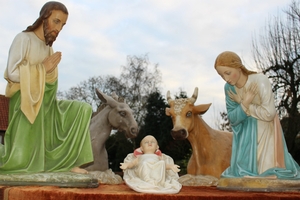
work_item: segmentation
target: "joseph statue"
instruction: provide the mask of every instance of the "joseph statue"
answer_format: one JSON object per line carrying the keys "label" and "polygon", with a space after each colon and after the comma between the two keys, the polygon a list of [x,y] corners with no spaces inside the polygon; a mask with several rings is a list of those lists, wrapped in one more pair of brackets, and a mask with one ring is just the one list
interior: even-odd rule
{"label": "joseph statue", "polygon": [[61,60],[61,52],[53,52],[52,45],[59,33],[67,22],[68,14],[67,8],[61,2],[49,1],[41,9],[39,17],[32,25],[27,27],[28,28],[15,36],[9,51],[9,55],[4,77],[7,81],[7,86],[5,95],[10,98],[9,111],[9,123],[4,140],[4,145],[0,144],[0,174],[30,173],[51,172],[67,172],[88,173],[79,166],[93,161],[93,157],[90,139],[89,126],[92,110],[90,105],[82,102],[62,100],[57,100],[56,95],[58,83],[58,65]]}

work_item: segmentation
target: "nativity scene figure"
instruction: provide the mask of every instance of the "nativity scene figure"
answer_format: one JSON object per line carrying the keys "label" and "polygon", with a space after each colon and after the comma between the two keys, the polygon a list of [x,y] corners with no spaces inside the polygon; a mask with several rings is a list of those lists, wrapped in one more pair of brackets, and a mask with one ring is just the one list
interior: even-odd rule
{"label": "nativity scene figure", "polygon": [[[223,180],[228,180],[236,178],[245,179],[243,178],[260,179],[273,179],[278,180],[277,185],[279,185],[281,180],[298,180],[298,189],[300,189],[300,168],[298,164],[292,157],[288,151],[279,118],[275,106],[273,93],[270,82],[267,76],[247,69],[242,63],[241,59],[236,53],[229,51],[225,51],[217,56],[214,66],[217,72],[226,82],[224,88],[228,118],[232,127],[233,132],[232,151],[230,166],[223,172],[221,176]],[[287,185],[281,184],[284,189]]]}
{"label": "nativity scene figure", "polygon": [[132,189],[138,192],[145,193],[155,193],[174,194],[179,192],[182,186],[178,181],[179,176],[178,173],[180,170],[178,165],[176,165],[171,157],[167,155],[162,153],[159,149],[157,141],[152,135],[146,135],[142,140],[140,144],[140,148],[136,149],[133,153],[128,154],[124,161],[119,168],[123,169],[124,174],[123,178],[126,184]]}
{"label": "nativity scene figure", "polygon": [[123,181],[119,175],[117,175],[109,169],[109,163],[108,156],[105,144],[114,129],[124,133],[126,138],[133,138],[137,137],[139,129],[138,130],[138,125],[134,117],[133,111],[126,102],[126,100],[119,97],[114,91],[110,97],[96,88],[96,93],[99,98],[103,103],[98,110],[93,116],[90,123],[90,130],[94,161],[84,166],[84,170],[85,169],[102,183],[109,184],[119,184],[123,182]]}
{"label": "nativity scene figure", "polygon": [[203,120],[202,116],[209,108],[212,104],[206,104],[194,105],[198,96],[198,88],[196,87],[192,96],[193,97],[188,98],[172,99],[168,90],[166,98],[170,107],[167,107],[165,111],[167,116],[171,117],[173,124],[173,128],[170,132],[174,140],[183,140],[188,139],[192,148],[192,154],[188,162],[187,169],[187,175],[179,177],[180,182],[184,185],[193,185],[216,186],[222,173],[230,164],[231,151],[232,133],[229,132],[216,130],[212,128]]}
{"label": "nativity scene figure", "polygon": [[90,105],[82,102],[65,100],[57,100],[56,95],[58,84],[58,66],[62,58],[62,53],[58,51],[54,52],[52,46],[58,35],[67,22],[68,16],[68,11],[65,5],[59,2],[53,1],[45,3],[41,10],[39,18],[30,26],[15,37],[10,47],[7,65],[4,76],[7,81],[7,85],[5,95],[10,98],[9,109],[9,123],[5,134],[4,145],[0,144],[0,174],[30,173],[47,172],[66,172],[87,173],[87,171],[79,167],[82,165],[93,161],[93,156],[89,128],[92,109]]}

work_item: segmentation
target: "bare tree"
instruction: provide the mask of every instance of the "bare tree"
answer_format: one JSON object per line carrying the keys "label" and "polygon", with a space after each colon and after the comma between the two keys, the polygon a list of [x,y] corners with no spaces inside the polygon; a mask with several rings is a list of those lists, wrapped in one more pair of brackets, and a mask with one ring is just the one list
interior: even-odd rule
{"label": "bare tree", "polygon": [[232,128],[228,118],[227,112],[226,111],[222,111],[221,113],[220,111],[220,117],[222,118],[217,117],[215,123],[215,124],[219,130],[232,132]]}
{"label": "bare tree", "polygon": [[58,99],[61,99],[76,100],[88,103],[92,106],[93,110],[96,111],[98,107],[99,107],[101,103],[99,99],[96,95],[95,90],[96,88],[101,90],[102,91],[107,94],[110,94],[115,91],[120,91],[121,93],[124,89],[124,87],[119,83],[119,79],[113,76],[93,76],[95,77],[91,77],[87,80],[81,82],[76,86],[72,87],[68,90],[63,92],[62,91],[58,91],[57,95]]}
{"label": "bare tree", "polygon": [[135,116],[138,123],[142,125],[146,112],[146,102],[150,94],[156,91],[159,86],[161,82],[161,75],[158,69],[158,64],[151,64],[149,60],[147,55],[141,56],[128,56],[126,65],[122,66],[121,74],[119,78],[114,76],[106,75],[108,76],[98,76],[92,77],[85,81],[84,81],[64,92],[58,91],[57,97],[60,99],[64,99],[75,100],[86,102],[92,105],[94,112],[102,104],[95,93],[95,89],[97,88],[107,94],[111,94],[112,92],[116,92],[119,97],[125,98],[127,103],[134,111]]}
{"label": "bare tree", "polygon": [[159,86],[161,82],[161,74],[158,68],[158,64],[150,64],[147,54],[142,56],[127,56],[127,65],[122,66],[123,70],[121,74],[120,79],[121,84],[126,87],[126,94],[124,94],[127,102],[130,107],[134,110],[137,122],[142,125],[144,118],[146,114],[146,102],[151,93],[155,92]]}
{"label": "bare tree", "polygon": [[[126,102],[134,112],[134,116],[140,127],[144,124],[144,120],[147,112],[147,101],[149,97],[153,92],[157,91],[161,82],[161,75],[158,69],[158,64],[151,64],[146,54],[142,56],[128,56],[126,65],[122,66],[122,69],[120,77],[110,76],[102,76],[92,77],[87,80],[80,83],[76,86],[71,88],[66,92],[59,91],[57,95],[58,99],[64,99],[77,100],[89,103],[93,107],[93,111],[97,112],[98,108],[101,108],[102,104],[95,93],[95,89],[97,88],[107,94],[114,92],[120,97],[125,99]],[[108,151],[109,160],[111,160],[110,165],[114,170],[120,170],[119,164],[125,156],[135,148],[136,148],[135,140],[126,138],[123,133],[116,132],[112,134],[106,144],[106,147]]]}
{"label": "bare tree", "polygon": [[259,69],[268,76],[271,81],[275,99],[275,103],[281,119],[286,118],[286,128],[284,131],[287,144],[289,151],[293,154],[295,147],[295,140],[296,136],[299,131],[295,122],[299,121],[300,99],[300,73],[299,69],[300,59],[300,17],[299,2],[293,1],[292,2],[282,16],[278,15],[271,18],[265,28],[260,34],[258,39],[254,38],[252,42],[254,59]]}

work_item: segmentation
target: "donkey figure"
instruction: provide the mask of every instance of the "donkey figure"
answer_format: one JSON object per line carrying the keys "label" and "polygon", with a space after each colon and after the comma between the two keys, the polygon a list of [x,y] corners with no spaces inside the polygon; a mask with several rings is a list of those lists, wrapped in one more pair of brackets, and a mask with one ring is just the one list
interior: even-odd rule
{"label": "donkey figure", "polygon": [[92,118],[90,124],[90,130],[92,147],[94,159],[94,162],[84,168],[89,171],[105,171],[109,169],[107,152],[105,147],[105,143],[110,135],[112,130],[118,130],[125,133],[126,138],[135,138],[138,133],[138,126],[133,116],[133,112],[125,102],[120,102],[96,89],[96,93],[99,98],[106,106],[101,110],[94,116]]}

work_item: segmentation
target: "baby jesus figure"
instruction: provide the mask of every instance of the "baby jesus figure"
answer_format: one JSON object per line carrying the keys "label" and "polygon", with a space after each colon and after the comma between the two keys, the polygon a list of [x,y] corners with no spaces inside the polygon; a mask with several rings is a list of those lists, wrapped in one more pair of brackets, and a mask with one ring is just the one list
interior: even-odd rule
{"label": "baby jesus figure", "polygon": [[175,165],[173,160],[170,156],[163,154],[160,150],[156,139],[153,136],[149,135],[142,139],[140,146],[140,148],[136,149],[134,152],[127,155],[120,167],[124,172],[123,178],[126,184],[132,189],[138,192],[149,193],[163,193],[170,194],[179,192],[182,186],[178,181],[178,173],[180,170],[178,165]]}

